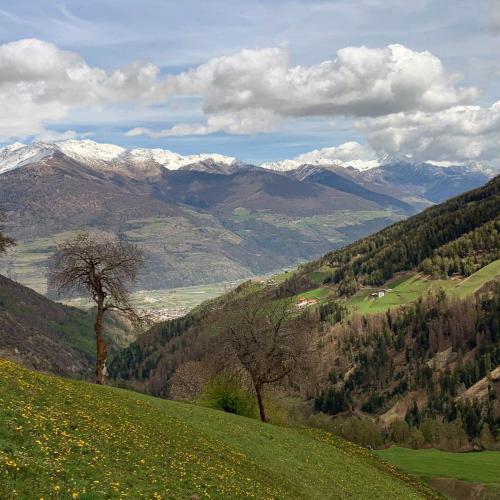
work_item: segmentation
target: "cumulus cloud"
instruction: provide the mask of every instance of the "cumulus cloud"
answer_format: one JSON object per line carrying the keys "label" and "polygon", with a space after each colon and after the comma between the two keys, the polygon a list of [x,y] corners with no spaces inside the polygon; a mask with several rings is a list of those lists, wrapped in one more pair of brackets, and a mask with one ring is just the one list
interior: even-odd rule
{"label": "cumulus cloud", "polygon": [[35,141],[46,142],[55,142],[73,139],[79,139],[95,135],[93,132],[80,133],[73,130],[60,131],[50,130],[46,130],[41,133],[36,135],[34,139]]}
{"label": "cumulus cloud", "polygon": [[370,145],[376,150],[396,153],[411,154],[415,159],[426,160],[476,160],[489,161],[500,164],[500,100],[488,108],[484,108],[477,106],[455,106],[448,109],[433,113],[420,111],[395,113],[387,116],[363,120],[357,123],[358,129],[364,132]]}
{"label": "cumulus cloud", "polygon": [[53,44],[38,39],[27,39],[0,45],[0,114],[3,118],[0,122],[0,138],[6,138],[40,134],[44,129],[46,123],[60,120],[72,109],[86,107],[102,107],[113,103],[134,100],[148,103],[156,100],[158,68],[151,64],[134,63],[111,72],[89,66],[78,54],[61,50]]}
{"label": "cumulus cloud", "polygon": [[[318,116],[331,117],[339,115],[350,116],[378,116],[409,110],[422,110],[433,111],[473,100],[479,94],[475,88],[462,88],[456,85],[458,77],[445,71],[440,60],[429,52],[417,52],[400,45],[391,45],[383,48],[349,47],[339,50],[334,60],[307,67],[290,65],[286,51],[280,48],[241,51],[235,54],[216,58],[189,71],[170,77],[157,90],[157,95],[197,95],[203,98],[203,112],[209,116],[205,125],[176,127],[161,132],[162,136],[185,133],[209,133],[222,130],[232,133],[252,133],[259,130],[259,117],[266,116],[261,122],[261,130],[265,130],[282,119]],[[142,131],[151,135],[156,134],[148,129]]]}
{"label": "cumulus cloud", "polygon": [[254,134],[260,132],[271,131],[282,121],[280,117],[273,113],[266,110],[257,109],[255,110],[247,110],[231,113],[222,113],[209,116],[205,124],[178,124],[166,129],[156,131],[150,128],[138,127],[130,130],[125,134],[128,136],[136,136],[144,134],[156,139],[165,137],[195,135],[205,135],[222,131],[233,134]]}
{"label": "cumulus cloud", "polygon": [[374,150],[370,146],[353,141],[349,141],[347,142],[335,147],[329,147],[318,149],[302,154],[295,158],[295,160],[304,163],[313,163],[318,159],[344,162],[354,159],[368,161],[376,159],[376,155]]}
{"label": "cumulus cloud", "polygon": [[[458,77],[446,71],[439,59],[428,51],[418,52],[398,44],[380,48],[350,47],[340,49],[334,59],[310,66],[291,66],[286,50],[279,48],[241,51],[235,54],[215,58],[188,71],[162,77],[157,66],[146,62],[136,62],[111,71],[89,65],[79,54],[62,50],[55,45],[38,39],[27,39],[0,45],[0,140],[32,135],[45,140],[71,137],[77,134],[71,131],[59,133],[45,131],[48,126],[66,117],[70,111],[80,108],[104,109],[117,103],[162,104],[179,97],[195,96],[201,100],[205,121],[201,123],[178,123],[162,130],[135,128],[128,132],[129,137],[146,134],[156,138],[186,135],[202,135],[220,132],[235,134],[251,134],[270,131],[288,120],[306,117],[325,117],[329,121],[336,116],[356,117],[358,129],[364,133],[373,150],[412,154],[423,159],[459,158],[468,159],[499,158],[499,102],[487,109],[470,105],[478,95],[477,88],[460,86]],[[370,160],[370,148],[352,142],[322,151],[321,155],[342,161],[350,156]]]}

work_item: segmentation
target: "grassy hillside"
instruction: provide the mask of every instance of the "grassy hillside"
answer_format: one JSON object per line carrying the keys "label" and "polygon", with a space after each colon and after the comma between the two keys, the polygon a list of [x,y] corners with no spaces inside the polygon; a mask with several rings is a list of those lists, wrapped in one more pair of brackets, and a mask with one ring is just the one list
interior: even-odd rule
{"label": "grassy hillside", "polygon": [[500,452],[496,451],[477,453],[449,453],[433,449],[415,450],[404,448],[393,447],[388,449],[376,451],[376,454],[407,472],[429,480],[433,478],[448,478],[469,483],[478,483],[485,486],[490,495],[488,498],[498,498],[500,494]]}
{"label": "grassy hillside", "polygon": [[201,497],[247,498],[251,496],[264,498],[435,498],[434,492],[382,462],[366,450],[319,431],[278,427],[241,417],[191,405],[162,400],[117,389],[57,378],[26,370],[0,358],[0,498],[120,498],[126,495],[132,498],[185,498],[195,494]]}

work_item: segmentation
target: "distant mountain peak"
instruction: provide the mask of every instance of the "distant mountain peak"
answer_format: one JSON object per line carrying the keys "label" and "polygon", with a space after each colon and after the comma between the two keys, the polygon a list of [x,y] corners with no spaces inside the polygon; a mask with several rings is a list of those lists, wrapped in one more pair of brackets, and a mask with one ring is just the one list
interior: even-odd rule
{"label": "distant mountain peak", "polygon": [[80,140],[72,139],[54,143],[33,142],[29,145],[17,142],[0,149],[0,174],[22,166],[29,163],[41,160],[57,152],[62,153],[68,157],[92,168],[106,170],[121,170],[131,172],[135,169],[140,170],[147,168],[158,166],[171,170],[177,170],[185,166],[210,161],[223,167],[238,166],[245,164],[234,157],[227,156],[215,153],[211,154],[197,154],[184,156],[166,149],[154,148],[137,148],[129,150],[118,145],[101,143],[86,139]]}

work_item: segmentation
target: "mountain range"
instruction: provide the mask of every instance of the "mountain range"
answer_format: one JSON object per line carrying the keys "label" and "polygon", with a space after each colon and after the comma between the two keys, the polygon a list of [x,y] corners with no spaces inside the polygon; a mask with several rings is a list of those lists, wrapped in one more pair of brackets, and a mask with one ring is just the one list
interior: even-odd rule
{"label": "mountain range", "polygon": [[460,192],[482,184],[494,174],[490,170],[476,165],[441,167],[429,164],[387,159],[393,163],[376,165],[368,169],[353,160],[353,167],[346,163],[299,165],[290,170],[267,164],[256,166],[234,158],[217,154],[205,154],[184,156],[162,149],[126,149],[112,144],[101,144],[88,140],[70,140],[56,143],[13,144],[0,149],[0,210],[7,214],[7,232],[18,240],[18,246],[0,261],[0,272],[41,292],[46,294],[45,267],[57,241],[83,228],[117,234],[138,243],[145,249],[147,262],[139,288],[158,289],[195,284],[237,280],[254,275],[292,266],[346,244]]}

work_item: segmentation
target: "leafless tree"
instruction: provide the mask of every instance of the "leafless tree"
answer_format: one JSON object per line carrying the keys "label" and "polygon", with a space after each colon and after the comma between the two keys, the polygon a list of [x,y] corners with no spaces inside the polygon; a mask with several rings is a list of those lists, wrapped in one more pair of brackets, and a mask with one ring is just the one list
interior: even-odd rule
{"label": "leafless tree", "polygon": [[4,228],[5,216],[4,214],[0,212],[0,254],[5,253],[8,247],[11,246],[15,245],[15,240],[9,237],[4,234]]}
{"label": "leafless tree", "polygon": [[137,280],[139,270],[143,261],[142,251],[134,244],[114,238],[101,236],[86,232],[82,232],[75,237],[64,241],[58,245],[52,260],[49,273],[49,284],[59,290],[70,290],[79,292],[89,296],[95,303],[97,308],[95,324],[96,348],[96,383],[101,384],[106,383],[107,375],[106,363],[107,359],[107,352],[103,334],[103,322],[104,314],[109,310],[117,310],[121,312],[134,322],[141,320],[130,302],[128,287]]}
{"label": "leafless tree", "polygon": [[242,370],[250,379],[257,398],[261,421],[268,422],[263,399],[264,386],[278,382],[303,368],[309,355],[308,336],[311,326],[306,316],[298,313],[293,299],[271,301],[262,295],[248,294],[246,296],[232,302],[220,310],[220,318],[218,322],[219,334],[215,340],[218,351],[217,356],[221,367],[231,370]]}

